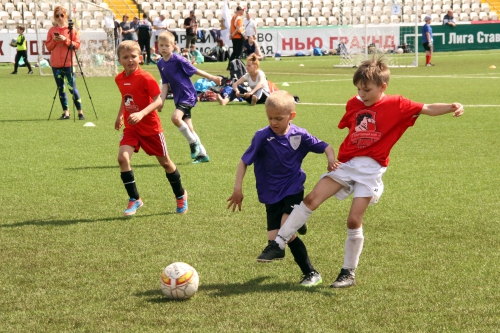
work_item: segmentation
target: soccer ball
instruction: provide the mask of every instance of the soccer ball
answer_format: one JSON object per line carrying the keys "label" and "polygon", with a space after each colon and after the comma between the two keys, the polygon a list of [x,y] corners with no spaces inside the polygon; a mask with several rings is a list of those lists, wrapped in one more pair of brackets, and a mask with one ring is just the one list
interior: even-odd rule
{"label": "soccer ball", "polygon": [[398,48],[397,51],[398,54],[401,54],[405,51],[401,48]]}
{"label": "soccer ball", "polygon": [[10,43],[8,44],[12,47],[17,47],[17,41],[16,39],[12,39]]}
{"label": "soccer ball", "polygon": [[197,271],[191,266],[182,262],[176,262],[167,266],[162,272],[160,282],[160,287],[162,291],[169,299],[182,300],[192,297],[197,291],[199,284],[199,277]]}

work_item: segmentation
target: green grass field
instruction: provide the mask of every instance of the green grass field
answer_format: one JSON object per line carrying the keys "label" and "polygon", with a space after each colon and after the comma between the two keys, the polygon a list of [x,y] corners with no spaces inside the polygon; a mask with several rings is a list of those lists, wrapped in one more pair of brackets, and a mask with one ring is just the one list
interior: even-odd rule
{"label": "green grass field", "polygon": [[[364,221],[365,246],[360,260],[355,287],[338,290],[328,288],[342,266],[347,217],[351,200],[330,199],[310,217],[308,235],[302,236],[314,264],[323,276],[323,284],[310,290],[299,286],[300,272],[288,250],[285,261],[259,265],[254,259],[266,245],[265,208],[257,199],[252,167],[245,176],[243,211],[235,213],[226,210],[226,199],[231,195],[237,164],[256,130],[268,125],[264,107],[234,103],[222,108],[216,103],[201,103],[194,109],[193,123],[212,160],[204,165],[191,165],[188,145],[169,120],[174,107],[170,99],[161,115],[170,155],[180,170],[184,186],[189,192],[189,213],[183,216],[175,215],[175,201],[163,171],[154,158],[140,152],[131,160],[144,205],[132,219],[121,217],[128,201],[116,160],[120,135],[113,127],[121,98],[113,78],[86,78],[88,93],[82,78],[77,79],[87,119],[97,126],[83,127],[84,121],[56,121],[62,111],[57,97],[48,122],[56,86],[51,76],[28,76],[24,67],[14,77],[11,66],[0,66],[0,130],[3,140],[0,162],[0,282],[0,332],[499,332],[500,214],[499,176],[500,118],[500,51],[435,53],[432,67],[393,69],[388,92],[426,103],[458,101],[466,106],[464,116],[421,117],[392,150],[391,163],[384,177],[385,191],[379,203],[369,208]],[[333,69],[337,56],[269,59],[260,64],[268,78],[301,98],[294,122],[338,149],[347,132],[337,128],[347,100],[357,92],[351,81],[354,69]],[[162,268],[178,260],[194,265],[201,278],[197,294],[186,302],[170,301],[161,295],[159,279]],[[310,191],[326,167],[326,156],[310,154],[302,165],[307,174],[306,192]],[[225,74],[225,64],[211,63],[199,67],[214,74]],[[150,65],[148,69],[159,79],[156,68]],[[89,92],[93,102],[97,119],[89,99]]]}

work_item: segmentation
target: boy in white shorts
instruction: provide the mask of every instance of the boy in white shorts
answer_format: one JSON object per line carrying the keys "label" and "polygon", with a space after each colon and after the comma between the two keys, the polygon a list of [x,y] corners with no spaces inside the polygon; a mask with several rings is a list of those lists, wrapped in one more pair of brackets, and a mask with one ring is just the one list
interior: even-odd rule
{"label": "boy in white shorts", "polygon": [[390,78],[390,71],[382,58],[375,58],[363,62],[354,73],[353,82],[359,92],[346,103],[346,112],[338,125],[339,129],[348,128],[349,133],[339,148],[338,160],[333,170],[323,175],[314,188],[299,205],[295,205],[293,211],[280,229],[270,252],[280,255],[288,241],[308,219],[314,210],[329,198],[335,195],[340,201],[353,194],[353,199],[347,221],[347,238],[345,244],[344,263],[340,273],[331,286],[335,288],[349,287],[355,284],[355,272],[363,247],[364,239],[362,226],[364,213],[369,205],[377,203],[384,190],[382,176],[388,167],[390,150],[408,128],[414,124],[420,114],[435,116],[452,113],[455,118],[461,116],[464,111],[463,106],[459,103],[445,104],[441,103],[425,104],[414,102],[397,95],[384,95]]}

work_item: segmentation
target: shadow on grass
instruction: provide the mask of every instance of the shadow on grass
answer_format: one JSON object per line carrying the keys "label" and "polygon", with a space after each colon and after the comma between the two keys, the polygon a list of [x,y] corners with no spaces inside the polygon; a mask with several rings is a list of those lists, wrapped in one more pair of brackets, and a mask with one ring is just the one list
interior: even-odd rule
{"label": "shadow on grass", "polygon": [[[68,168],[64,168],[64,170],[72,171],[77,170],[99,169],[118,169],[119,167],[117,163],[116,165],[108,166],[88,166],[80,167]],[[144,168],[159,167],[161,166],[157,163],[155,164],[142,164],[133,165],[132,167],[133,169],[140,168]]]}
{"label": "shadow on grass", "polygon": [[174,215],[176,213],[170,212],[161,213],[144,215],[137,216],[137,215],[127,217],[123,216],[113,217],[108,218],[86,219],[60,220],[43,220],[43,219],[23,221],[15,223],[9,224],[0,224],[0,228],[9,228],[29,226],[37,226],[41,227],[48,226],[66,226],[81,223],[109,222],[110,221],[125,221],[135,219],[139,219],[151,217],[156,216]]}
{"label": "shadow on grass", "polygon": [[[272,278],[268,276],[255,278],[243,283],[217,284],[200,284],[198,291],[206,293],[211,297],[224,297],[252,293],[265,293],[288,292],[303,292],[319,294],[327,296],[334,296],[334,293],[319,286],[313,287],[305,287],[301,286],[297,283],[281,283],[261,284],[266,280]],[[160,289],[149,290],[141,293],[136,293],[135,296],[140,297],[149,297],[148,302],[155,303],[163,303],[175,301],[170,299],[163,295]]]}

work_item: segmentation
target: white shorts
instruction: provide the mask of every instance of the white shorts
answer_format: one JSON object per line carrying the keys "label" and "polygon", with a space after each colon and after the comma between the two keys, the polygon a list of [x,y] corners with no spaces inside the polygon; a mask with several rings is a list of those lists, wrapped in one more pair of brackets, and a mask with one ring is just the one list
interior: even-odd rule
{"label": "white shorts", "polygon": [[336,193],[334,196],[340,200],[346,199],[350,194],[354,193],[354,197],[372,197],[370,205],[377,203],[384,190],[384,185],[382,181],[382,177],[387,168],[382,166],[373,159],[369,157],[355,157],[349,161],[341,164],[337,170],[324,174],[321,178],[328,176],[338,183],[344,186],[341,190]]}

